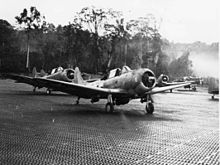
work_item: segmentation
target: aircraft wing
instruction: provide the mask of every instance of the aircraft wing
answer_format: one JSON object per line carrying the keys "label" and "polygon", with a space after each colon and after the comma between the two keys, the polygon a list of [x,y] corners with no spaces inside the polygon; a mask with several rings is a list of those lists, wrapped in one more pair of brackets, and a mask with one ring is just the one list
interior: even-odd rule
{"label": "aircraft wing", "polygon": [[187,81],[183,82],[163,82],[163,85],[166,86],[170,86],[184,84],[189,83],[191,83],[183,86],[185,86],[189,85],[195,82],[193,81]]}
{"label": "aircraft wing", "polygon": [[177,88],[189,85],[192,83],[181,83],[181,84],[166,86],[162,87],[158,87],[152,88],[153,89],[145,93],[145,95],[152,94],[160,93],[165,91]]}
{"label": "aircraft wing", "polygon": [[38,85],[35,79],[32,77],[22,75],[12,74],[5,74],[4,77],[14,80],[16,80],[17,83],[25,83],[30,85],[37,86]]}
{"label": "aircraft wing", "polygon": [[126,90],[120,89],[114,89],[102,88],[89,85],[89,83],[85,84],[78,84],[71,82],[66,82],[52,79],[38,78],[34,78],[38,83],[43,85],[44,87],[51,88],[55,90],[67,93],[73,95],[78,96],[84,98],[90,98],[94,96],[98,96],[101,98],[107,98],[108,94],[111,94],[115,96],[121,95],[119,96],[128,96],[129,94]]}

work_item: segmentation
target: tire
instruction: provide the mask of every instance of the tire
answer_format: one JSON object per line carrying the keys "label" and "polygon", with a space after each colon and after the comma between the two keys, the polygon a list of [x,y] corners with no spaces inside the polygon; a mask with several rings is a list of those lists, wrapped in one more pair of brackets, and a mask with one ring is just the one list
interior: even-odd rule
{"label": "tire", "polygon": [[149,103],[145,105],[147,106],[145,107],[147,114],[153,114],[154,110],[154,106],[153,103]]}
{"label": "tire", "polygon": [[49,89],[47,89],[46,92],[46,94],[50,95],[51,94],[51,90]]}
{"label": "tire", "polygon": [[108,113],[112,113],[114,110],[114,105],[111,103],[107,103],[105,107],[105,111]]}

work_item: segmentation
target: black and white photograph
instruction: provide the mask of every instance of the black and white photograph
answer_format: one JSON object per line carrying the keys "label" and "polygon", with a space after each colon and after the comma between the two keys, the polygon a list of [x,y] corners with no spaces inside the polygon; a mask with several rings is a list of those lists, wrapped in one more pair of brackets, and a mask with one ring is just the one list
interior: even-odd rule
{"label": "black and white photograph", "polygon": [[218,0],[78,0],[18,0],[0,1],[0,165],[131,165],[220,165],[219,138],[219,50],[220,6]]}

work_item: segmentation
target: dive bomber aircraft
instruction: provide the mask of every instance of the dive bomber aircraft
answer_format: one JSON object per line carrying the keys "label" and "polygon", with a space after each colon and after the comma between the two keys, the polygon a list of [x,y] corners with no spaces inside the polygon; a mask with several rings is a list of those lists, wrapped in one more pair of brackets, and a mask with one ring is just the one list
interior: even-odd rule
{"label": "dive bomber aircraft", "polygon": [[36,82],[42,86],[52,89],[70,94],[78,97],[76,102],[78,105],[80,97],[81,98],[91,99],[91,103],[97,102],[101,99],[108,99],[105,108],[107,112],[114,112],[114,105],[120,105],[127,104],[132,99],[138,99],[139,97],[141,103],[146,102],[146,107],[145,109],[147,113],[152,114],[154,111],[153,99],[152,99],[151,95],[169,90],[176,88],[182,87],[191,83],[182,83],[180,84],[161,87],[156,87],[157,81],[154,74],[150,69],[144,68],[136,69],[138,70],[122,69],[126,71],[111,77],[104,80],[99,80],[91,82],[84,81],[81,75],[80,71],[77,66],[74,71],[74,80],[71,82],[67,82],[55,79],[50,79],[43,77],[39,77],[33,78]]}
{"label": "dive bomber aircraft", "polygon": [[[190,88],[191,86],[191,84],[195,84],[197,82],[190,80],[192,81],[187,80],[183,81],[177,81],[169,82],[169,77],[167,75],[163,74],[162,74],[158,77],[156,86],[159,87],[169,86],[181,84],[188,83],[190,83],[190,85],[185,85],[182,87],[186,88]],[[172,89],[170,89],[170,92],[172,92]]]}
{"label": "dive bomber aircraft", "polygon": [[[33,68],[32,75],[33,76],[27,76],[15,74],[5,74],[5,77],[8,78],[15,80],[16,80],[17,83],[25,83],[33,86],[33,92],[37,91],[36,90],[36,88],[41,88],[45,87],[44,84],[40,83],[36,78],[40,77],[46,79],[51,79],[58,80],[62,81],[71,82],[74,80],[74,70],[69,68],[67,69],[63,69],[62,67],[58,67],[53,69],[50,75],[48,75],[43,71],[42,70],[39,74],[36,70],[36,68]],[[47,94],[51,94],[52,90],[55,90],[51,88],[47,88],[46,92]]]}

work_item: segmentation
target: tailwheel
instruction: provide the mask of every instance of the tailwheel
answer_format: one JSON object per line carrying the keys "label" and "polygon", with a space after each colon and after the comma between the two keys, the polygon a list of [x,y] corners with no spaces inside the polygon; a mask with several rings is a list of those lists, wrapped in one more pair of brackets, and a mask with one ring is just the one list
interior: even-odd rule
{"label": "tailwheel", "polygon": [[79,103],[80,97],[78,97],[75,103],[75,105],[78,105]]}
{"label": "tailwheel", "polygon": [[149,102],[150,103],[146,103],[146,107],[145,107],[147,114],[153,114],[154,110],[154,106],[153,103]]}
{"label": "tailwheel", "polygon": [[105,111],[109,113],[112,113],[114,111],[114,107],[113,103],[108,102],[105,107]]}
{"label": "tailwheel", "polygon": [[196,91],[196,87],[195,86],[191,89],[194,91]]}
{"label": "tailwheel", "polygon": [[45,93],[50,95],[51,94],[51,90],[49,89],[48,89],[45,91],[47,92]]}

